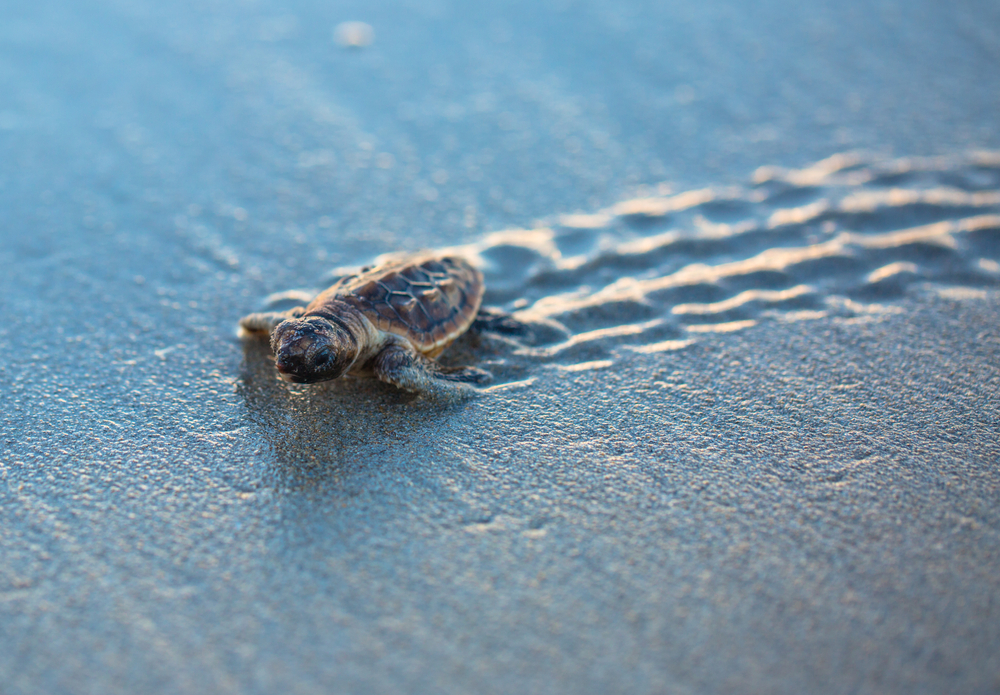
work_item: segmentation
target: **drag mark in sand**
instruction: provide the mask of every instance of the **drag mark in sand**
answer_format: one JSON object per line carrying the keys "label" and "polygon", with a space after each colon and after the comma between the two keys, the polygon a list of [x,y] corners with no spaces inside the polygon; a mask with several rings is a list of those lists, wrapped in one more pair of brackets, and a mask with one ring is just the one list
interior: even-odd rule
{"label": "drag mark in sand", "polygon": [[972,289],[1000,285],[1000,153],[983,153],[964,157],[867,161],[853,155],[838,155],[801,170],[760,168],[747,186],[697,190],[673,195],[639,197],[594,213],[556,216],[533,229],[496,232],[478,243],[451,249],[477,260],[486,275],[486,304],[501,306],[536,329],[533,341],[509,341],[513,358],[529,359],[563,369],[602,368],[626,350],[646,353],[681,349],[711,334],[745,329],[765,322],[809,320],[831,315],[849,318],[894,311],[893,301],[917,287]]}
{"label": "drag mark in sand", "polygon": [[892,303],[916,288],[971,290],[1000,285],[1000,153],[982,153],[961,157],[870,161],[854,155],[838,155],[801,170],[761,167],[747,185],[636,198],[593,213],[554,216],[533,228],[492,233],[479,242],[446,250],[473,259],[484,271],[487,289],[483,305],[500,306],[531,327],[532,337],[483,337],[476,346],[457,344],[453,351],[492,352],[486,366],[503,382],[526,380],[539,363],[570,372],[604,368],[628,351],[647,353],[682,349],[712,334],[746,329],[769,321],[790,322],[837,315],[849,320],[898,310]]}

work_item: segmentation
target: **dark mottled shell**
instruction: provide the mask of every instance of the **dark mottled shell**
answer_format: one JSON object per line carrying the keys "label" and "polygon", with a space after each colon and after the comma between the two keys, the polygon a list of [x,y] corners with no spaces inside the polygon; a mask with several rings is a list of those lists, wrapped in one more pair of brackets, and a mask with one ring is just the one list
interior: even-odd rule
{"label": "dark mottled shell", "polygon": [[435,356],[470,326],[480,308],[484,287],[482,273],[460,257],[421,255],[392,261],[343,278],[316,298],[307,308],[306,313],[321,308],[330,301],[341,301],[359,309],[378,329],[408,338],[416,349],[431,356]]}

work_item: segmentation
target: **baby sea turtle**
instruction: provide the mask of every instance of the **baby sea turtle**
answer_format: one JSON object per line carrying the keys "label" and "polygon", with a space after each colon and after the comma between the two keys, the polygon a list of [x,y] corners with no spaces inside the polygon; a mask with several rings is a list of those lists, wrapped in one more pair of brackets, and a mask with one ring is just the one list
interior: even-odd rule
{"label": "baby sea turtle", "polygon": [[418,255],[391,261],[342,278],[307,305],[286,312],[256,313],[242,318],[239,326],[251,333],[269,333],[277,369],[283,379],[297,383],[311,383],[335,379],[345,374],[375,377],[400,388],[440,396],[456,395],[490,379],[488,372],[474,368],[445,369],[432,360],[472,325],[479,311],[484,290],[483,274],[461,257],[434,255]]}

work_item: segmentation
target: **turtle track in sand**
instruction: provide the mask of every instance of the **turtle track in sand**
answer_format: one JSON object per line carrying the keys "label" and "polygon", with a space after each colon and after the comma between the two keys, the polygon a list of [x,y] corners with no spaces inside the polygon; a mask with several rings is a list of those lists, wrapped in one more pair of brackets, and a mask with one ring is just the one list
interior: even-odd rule
{"label": "turtle track in sand", "polygon": [[874,161],[851,155],[838,155],[801,170],[764,167],[745,186],[703,189],[673,194],[663,192],[629,200],[592,214],[560,215],[529,229],[497,232],[478,243],[452,249],[479,261],[487,279],[484,305],[502,306],[535,329],[533,340],[505,339],[512,349],[506,357],[499,349],[493,369],[514,378],[524,375],[530,362],[576,371],[607,366],[625,353],[677,350],[714,333],[745,329],[764,323],[808,320],[826,316],[860,319],[903,310],[894,304],[908,292],[931,287],[957,297],[1000,285],[1000,153],[982,153],[968,156]]}
{"label": "turtle track in sand", "polygon": [[929,288],[959,297],[1000,285],[1000,153],[981,153],[959,157],[881,160],[840,154],[799,170],[762,167],[746,185],[671,193],[662,188],[595,213],[554,216],[529,229],[494,232],[479,242],[446,250],[472,258],[485,272],[486,289],[483,305],[502,307],[532,328],[532,337],[484,336],[460,340],[442,357],[445,364],[478,362],[495,373],[498,383],[527,378],[538,366],[574,371],[606,367],[625,354],[678,350],[715,333],[741,330],[769,322],[803,321],[828,316],[864,321],[883,313],[903,311],[897,301],[907,293]]}

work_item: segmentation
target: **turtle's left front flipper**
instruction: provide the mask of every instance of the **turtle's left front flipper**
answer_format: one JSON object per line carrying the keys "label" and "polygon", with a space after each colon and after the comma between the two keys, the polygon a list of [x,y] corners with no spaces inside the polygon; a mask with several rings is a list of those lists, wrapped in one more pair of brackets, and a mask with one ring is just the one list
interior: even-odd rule
{"label": "turtle's left front flipper", "polygon": [[490,375],[482,370],[469,367],[444,371],[438,364],[401,345],[390,345],[381,351],[375,358],[372,365],[375,376],[379,379],[404,390],[418,392],[439,399],[453,399],[470,397],[478,391],[470,384],[484,383],[490,379]]}

